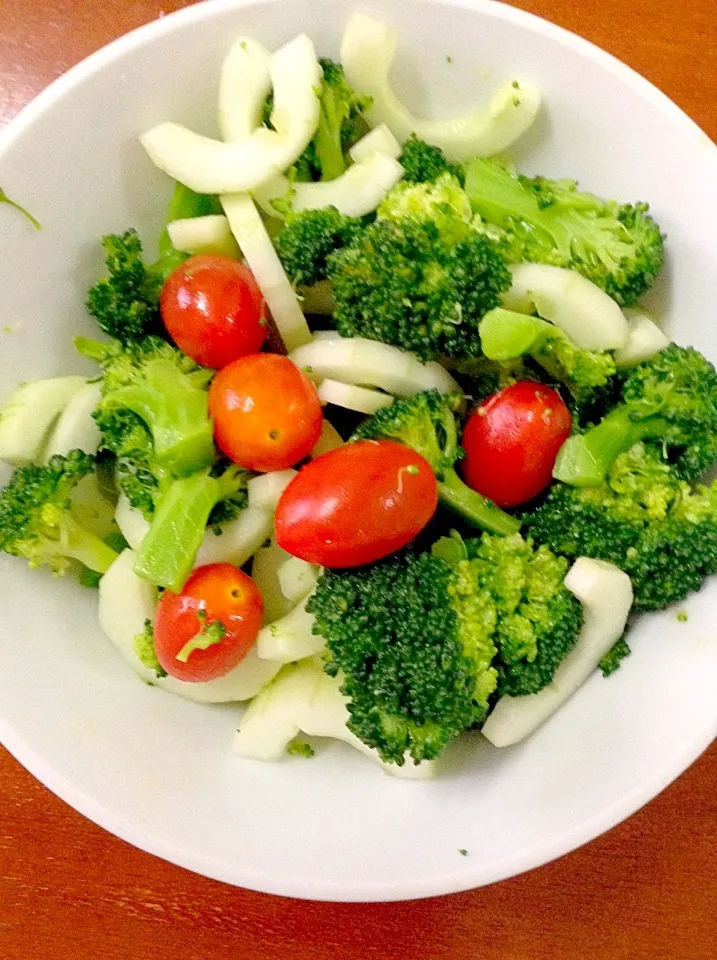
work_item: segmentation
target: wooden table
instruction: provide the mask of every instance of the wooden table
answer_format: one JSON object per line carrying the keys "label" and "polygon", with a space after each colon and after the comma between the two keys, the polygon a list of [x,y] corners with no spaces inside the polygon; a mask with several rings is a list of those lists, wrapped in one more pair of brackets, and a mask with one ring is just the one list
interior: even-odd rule
{"label": "wooden table", "polygon": [[[5,960],[125,960],[205,960],[229,956],[242,960],[431,960],[714,960],[717,955],[717,743],[692,768],[644,810],[607,835],[555,863],[493,887],[459,895],[404,904],[336,905],[291,901],[240,890],[195,876],[140,852],[88,822],[47,791],[0,748],[0,959]],[[717,134],[717,0],[522,0],[515,4],[570,28],[616,54],[661,87],[716,140]],[[87,54],[127,30],[187,4],[177,0],[0,0],[0,123],[6,122],[51,80]]]}

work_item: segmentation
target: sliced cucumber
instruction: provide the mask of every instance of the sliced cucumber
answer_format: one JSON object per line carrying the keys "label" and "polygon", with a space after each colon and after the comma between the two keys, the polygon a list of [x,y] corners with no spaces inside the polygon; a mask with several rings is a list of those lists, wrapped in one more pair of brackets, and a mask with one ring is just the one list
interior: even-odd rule
{"label": "sliced cucumber", "polygon": [[403,175],[403,168],[395,158],[374,152],[362,162],[353,164],[342,174],[333,180],[320,182],[296,182],[292,184],[285,176],[277,176],[254,192],[254,197],[266,213],[277,218],[283,217],[282,207],[277,206],[275,201],[290,198],[292,211],[316,210],[332,206],[345,216],[360,217],[374,212],[390,190],[400,181]]}
{"label": "sliced cucumber", "polygon": [[390,27],[359,12],[351,16],[346,26],[341,45],[341,60],[349,85],[373,98],[368,115],[373,125],[384,123],[401,142],[414,133],[420,138],[443,149],[451,159],[465,161],[477,156],[491,156],[506,149],[528,130],[535,120],[540,104],[540,93],[532,83],[514,80],[505,82],[489,101],[469,114],[444,120],[430,120],[416,117],[400,101],[391,87],[389,75],[395,56],[397,43],[395,31]]}
{"label": "sliced cucumber", "polygon": [[120,493],[115,511],[115,520],[122,534],[132,550],[136,552],[140,550],[142,543],[150,528],[150,523],[139,509],[132,506],[124,493]]}
{"label": "sliced cucumber", "polygon": [[60,415],[52,431],[44,452],[45,463],[54,455],[67,455],[71,450],[79,449],[93,456],[97,454],[102,434],[92,416],[101,399],[101,385],[97,383],[86,383],[72,398]]}
{"label": "sliced cucumber", "polygon": [[297,604],[305,598],[315,587],[320,571],[320,567],[293,556],[289,556],[278,569],[277,577],[282,594],[290,602]]}
{"label": "sliced cucumber", "polygon": [[601,289],[577,272],[550,265],[525,263],[511,266],[512,286],[502,296],[502,303],[507,309],[531,315],[534,311],[563,330],[577,347],[591,351],[614,350],[624,347],[628,339],[628,323],[619,305]]}
{"label": "sliced cucumber", "polygon": [[371,415],[381,409],[392,405],[395,398],[386,393],[340,382],[332,379],[328,378],[322,381],[317,391],[320,401],[325,404],[333,404],[362,414]]}
{"label": "sliced cucumber", "polygon": [[565,579],[565,585],[583,604],[584,623],[574,647],[557,669],[551,683],[536,694],[518,697],[503,696],[498,702],[482,728],[483,735],[498,747],[509,746],[525,738],[540,726],[562,706],[596,669],[600,661],[624,632],[633,597],[630,578],[614,565],[598,560],[581,557],[575,561]]}
{"label": "sliced cucumber", "polygon": [[396,159],[401,155],[401,145],[386,124],[380,124],[355,143],[348,151],[349,156],[354,163],[361,163],[366,161],[375,154],[379,154]]}
{"label": "sliced cucumber", "polygon": [[614,357],[616,366],[620,368],[629,368],[650,359],[668,346],[671,341],[655,322],[642,311],[634,308],[626,308],[624,312],[628,325],[628,339],[625,346],[615,351]]}
{"label": "sliced cucumber", "polygon": [[253,201],[248,194],[233,194],[220,197],[232,231],[266,301],[277,329],[288,352],[310,341],[311,333],[297,297]]}
{"label": "sliced cucumber", "polygon": [[249,506],[240,512],[237,518],[223,525],[220,533],[216,534],[208,527],[195,560],[194,568],[207,564],[225,562],[240,566],[247,562],[272,534],[273,528],[273,512],[253,506]]}
{"label": "sliced cucumber", "polygon": [[223,62],[220,76],[217,119],[222,138],[228,142],[239,142],[250,136],[261,123],[264,103],[267,96],[271,91],[270,54],[261,44],[249,37],[241,36],[235,41]]}
{"label": "sliced cucumber", "polygon": [[222,142],[196,133],[177,123],[165,122],[154,127],[140,137],[140,141],[156,166],[175,179],[199,193],[218,194],[243,192],[257,187],[293,164],[305,149],[316,131],[319,118],[319,100],[316,92],[320,89],[322,73],[311,40],[303,33],[273,54],[269,63],[269,70],[274,92],[274,107],[271,117],[273,130],[261,126],[238,142]]}
{"label": "sliced cucumber", "polygon": [[281,496],[288,485],[298,472],[293,469],[274,471],[251,478],[247,484],[247,490],[249,506],[271,511],[275,510]]}
{"label": "sliced cucumber", "polygon": [[291,610],[286,616],[263,627],[257,640],[257,653],[260,658],[280,663],[290,663],[321,652],[325,646],[324,640],[312,632],[315,617],[306,611],[306,600]]}
{"label": "sliced cucumber", "polygon": [[435,389],[442,393],[461,392],[459,385],[441,365],[432,361],[423,364],[412,354],[393,346],[364,338],[348,338],[336,337],[315,340],[300,347],[289,354],[292,360],[313,377],[320,379],[330,378],[342,383],[378,387],[395,396],[411,396],[424,390]]}
{"label": "sliced cucumber", "polygon": [[240,721],[233,745],[234,752],[244,758],[270,761],[279,759],[285,755],[290,741],[300,732],[309,736],[341,740],[380,764],[385,773],[402,778],[423,779],[435,776],[436,768],[434,760],[415,765],[410,759],[401,767],[383,763],[376,752],[356,737],[346,725],[349,718],[346,699],[340,691],[341,679],[327,676],[318,660],[309,659],[297,664],[285,666],[273,681],[249,705]]}
{"label": "sliced cucumber", "polygon": [[329,452],[334,449],[343,446],[345,442],[334,426],[324,417],[322,427],[322,431],[320,436],[310,455],[312,459]]}
{"label": "sliced cucumber", "polygon": [[41,458],[44,444],[50,430],[57,419],[81,389],[87,385],[87,380],[79,376],[66,376],[21,384],[0,407],[0,458],[15,466],[36,462]]}
{"label": "sliced cucumber", "polygon": [[203,254],[217,254],[238,259],[241,254],[226,217],[221,214],[176,220],[168,223],[167,230],[173,246],[179,251],[194,255]]}
{"label": "sliced cucumber", "polygon": [[278,577],[278,572],[281,566],[292,557],[272,540],[269,544],[260,548],[255,553],[252,561],[251,576],[260,592],[264,603],[264,624],[268,624],[285,616],[296,606],[296,601],[287,599],[282,592]]}
{"label": "sliced cucumber", "polygon": [[154,619],[158,596],[158,590],[147,581],[137,577],[133,570],[136,557],[132,550],[126,549],[115,561],[102,578],[99,585],[99,617],[101,627],[125,661],[144,681],[158,686],[167,691],[195,701],[213,703],[242,701],[253,698],[277,673],[279,665],[259,660],[254,647],[244,659],[225,676],[203,683],[189,683],[170,677],[159,677],[142,663],[134,650],[134,637],[143,631],[146,621]]}

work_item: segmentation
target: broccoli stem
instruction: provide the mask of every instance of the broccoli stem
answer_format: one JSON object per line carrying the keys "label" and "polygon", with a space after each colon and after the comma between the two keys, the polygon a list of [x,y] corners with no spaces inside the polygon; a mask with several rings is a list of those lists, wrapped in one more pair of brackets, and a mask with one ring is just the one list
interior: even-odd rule
{"label": "broccoli stem", "polygon": [[40,566],[39,560],[44,552],[48,560],[58,557],[65,557],[79,561],[89,570],[104,574],[117,557],[117,553],[100,538],[88,530],[68,511],[48,505],[43,512],[43,518],[48,524],[41,541],[44,547],[35,551],[35,555],[30,561],[31,566]]}
{"label": "broccoli stem", "polygon": [[522,523],[516,518],[506,513],[489,500],[467,486],[460,478],[453,468],[444,471],[438,485],[440,501],[459,515],[471,525],[499,535],[509,536],[518,532]]}
{"label": "broccoli stem", "polygon": [[158,586],[179,592],[190,573],[198,550],[202,542],[209,517],[213,508],[221,498],[222,488],[220,481],[210,476],[207,469],[172,481],[158,502],[149,531],[144,539],[135,564],[134,573]]}
{"label": "broccoli stem", "polygon": [[469,163],[466,171],[465,188],[472,210],[491,223],[502,223],[511,218],[516,217],[530,224],[542,238],[543,242],[550,242],[553,238],[545,229],[542,212],[535,197],[523,187],[520,180],[508,170],[489,160],[477,158]]}
{"label": "broccoli stem", "polygon": [[623,405],[615,408],[596,426],[581,435],[573,435],[564,443],[557,457],[552,476],[561,482],[576,486],[595,486],[603,482],[608,471],[619,455],[641,440],[658,437],[668,428],[667,422],[659,417],[652,417],[642,420],[634,420],[628,407]]}

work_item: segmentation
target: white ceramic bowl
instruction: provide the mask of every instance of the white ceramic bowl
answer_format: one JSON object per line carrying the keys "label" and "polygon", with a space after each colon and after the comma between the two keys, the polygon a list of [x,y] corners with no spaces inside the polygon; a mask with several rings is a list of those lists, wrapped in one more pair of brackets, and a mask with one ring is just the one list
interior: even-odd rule
{"label": "white ceramic bowl", "polygon": [[[309,762],[295,757],[274,765],[239,760],[229,752],[237,710],[188,703],[137,681],[98,630],[95,596],[70,582],[51,581],[4,556],[0,564],[1,606],[0,732],[3,742],[31,772],[82,813],[133,844],[190,869],[241,886],[292,896],[338,900],[402,899],[461,890],[511,876],[574,849],[631,814],[684,770],[717,735],[717,581],[689,600],[687,625],[669,611],[642,619],[631,636],[635,652],[611,680],[596,675],[558,715],[524,745],[500,752],[469,736],[436,782],[398,782],[340,744],[330,746]],[[44,222],[42,233],[1,208],[3,319],[15,332],[0,334],[0,392],[25,379],[77,369],[69,337],[91,327],[82,307],[85,290],[101,270],[98,236],[136,224],[148,238],[156,232],[170,188],[137,144],[137,135],[157,121],[174,118],[211,133],[219,63],[234,35],[249,32],[272,47],[306,30],[321,53],[336,55],[343,25],[354,4],[337,0],[214,0],[153,23],[92,56],[50,87],[9,128],[0,145],[0,184]],[[508,74],[536,80],[545,95],[545,112],[516,155],[529,171],[578,177],[586,188],[623,199],[648,199],[668,236],[668,267],[653,296],[678,341],[694,344],[717,360],[717,150],[690,120],[646,81],[595,47],[549,24],[498,3],[381,1],[372,9],[399,28],[401,41],[396,81],[414,105],[447,111],[467,106]]]}

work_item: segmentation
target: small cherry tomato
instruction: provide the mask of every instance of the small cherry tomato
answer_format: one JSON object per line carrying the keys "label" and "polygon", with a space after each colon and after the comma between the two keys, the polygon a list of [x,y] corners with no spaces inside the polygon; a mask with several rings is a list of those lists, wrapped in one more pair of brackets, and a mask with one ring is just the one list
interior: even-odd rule
{"label": "small cherry tomato", "polygon": [[214,434],[217,445],[233,461],[248,469],[263,472],[287,469],[309,455],[320,435],[323,419],[321,406],[315,387],[302,371],[288,357],[266,353],[240,358],[222,369],[212,381],[209,394],[209,410],[214,423]]}
{"label": "small cherry tomato", "polygon": [[357,441],[331,451],[317,458],[302,468],[283,493],[276,510],[275,525],[277,544],[289,553],[312,563],[328,567],[351,567],[375,561],[402,548],[424,528],[435,512],[437,505],[437,482],[429,463],[412,449],[394,441]]}
{"label": "small cherry tomato", "polygon": [[165,328],[179,348],[199,364],[214,369],[220,369],[239,357],[257,352],[263,344],[267,334],[266,305],[253,275],[247,266],[229,257],[208,254],[190,257],[172,272],[163,286],[160,302],[160,311]]}
{"label": "small cherry tomato", "polygon": [[550,484],[554,465],[559,449],[571,432],[571,416],[559,394],[551,388],[531,381],[520,381],[496,393],[483,402],[467,421],[461,442],[466,454],[462,464],[462,473],[467,484],[502,507],[515,506],[529,501]]}
{"label": "small cherry tomato", "polygon": [[262,624],[263,604],[261,596],[252,579],[231,564],[219,563],[199,567],[190,575],[179,595],[166,589],[160,600],[154,620],[154,637],[155,651],[160,664],[170,676],[189,682],[205,682],[224,675],[234,668],[247,654],[255,642]]}

